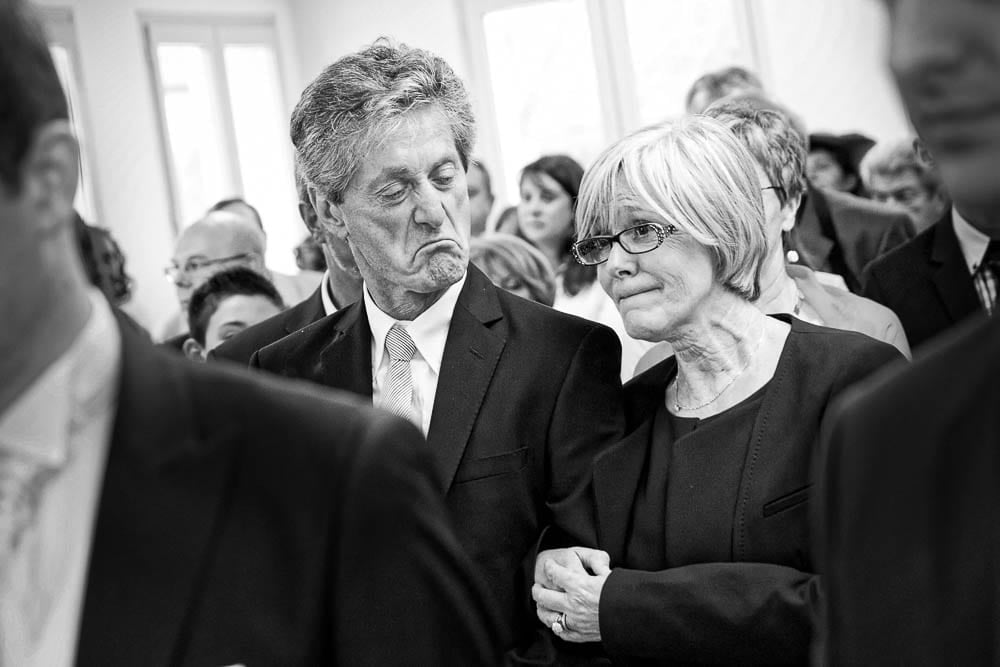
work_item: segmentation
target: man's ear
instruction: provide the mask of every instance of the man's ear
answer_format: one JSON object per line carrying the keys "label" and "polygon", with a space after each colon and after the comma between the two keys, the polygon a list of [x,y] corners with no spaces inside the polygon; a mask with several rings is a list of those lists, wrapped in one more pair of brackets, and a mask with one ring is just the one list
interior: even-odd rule
{"label": "man's ear", "polygon": [[348,233],[343,217],[342,207],[330,201],[326,195],[310,184],[308,191],[311,204],[316,216],[318,225],[322,227],[324,231],[342,240],[346,240]]}
{"label": "man's ear", "polygon": [[36,210],[37,228],[45,233],[57,233],[73,220],[73,203],[78,183],[79,165],[79,146],[66,119],[48,122],[36,132],[24,162],[23,182],[25,190],[29,195]]}
{"label": "man's ear", "polygon": [[189,359],[196,362],[206,362],[206,353],[203,347],[193,338],[189,337],[184,341],[182,348],[184,355]]}

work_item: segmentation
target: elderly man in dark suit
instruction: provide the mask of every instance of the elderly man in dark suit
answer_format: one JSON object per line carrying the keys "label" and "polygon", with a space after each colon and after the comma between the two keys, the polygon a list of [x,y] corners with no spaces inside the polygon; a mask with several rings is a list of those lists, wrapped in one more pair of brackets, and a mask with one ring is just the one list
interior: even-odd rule
{"label": "elderly man in dark suit", "polygon": [[79,151],[69,127],[67,106],[42,31],[19,0],[0,0],[0,268],[0,519],[0,664],[22,667],[84,665],[334,665],[491,664],[500,656],[486,600],[444,517],[445,510],[428,469],[419,432],[404,421],[311,388],[191,364],[156,349],[120,324],[100,292],[87,286],[75,244],[72,205],[77,182]]}
{"label": "elderly man in dark suit", "polygon": [[266,370],[351,391],[412,420],[425,432],[436,465],[437,479],[464,547],[472,556],[507,627],[506,644],[512,650],[530,641],[537,627],[529,598],[533,547],[548,525],[578,539],[588,539],[589,518],[576,513],[594,455],[621,433],[620,345],[614,333],[606,327],[556,312],[498,289],[477,269],[468,265],[470,217],[466,179],[474,133],[474,121],[465,88],[446,62],[430,53],[382,40],[329,66],[305,89],[292,117],[292,137],[320,224],[348,243],[364,280],[362,300],[257,352],[250,364]]}
{"label": "elderly man in dark suit", "polygon": [[[842,404],[829,431],[818,535],[823,545],[828,606],[825,656],[828,664],[972,665],[1000,663],[1000,625],[996,622],[1000,595],[999,522],[1000,486],[1000,320],[995,316],[970,322],[929,347],[913,367],[884,377],[876,385],[860,388]],[[899,0],[888,2],[891,28],[890,62],[911,119],[940,166],[942,178],[962,214],[995,245],[1000,238],[1000,40],[1000,4],[971,1]],[[985,266],[994,287],[1000,276],[1000,264]]]}

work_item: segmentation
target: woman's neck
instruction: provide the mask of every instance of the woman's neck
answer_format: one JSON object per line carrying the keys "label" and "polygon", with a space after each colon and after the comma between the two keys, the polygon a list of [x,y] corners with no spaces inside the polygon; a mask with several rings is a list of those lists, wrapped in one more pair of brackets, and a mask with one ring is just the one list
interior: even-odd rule
{"label": "woman's neck", "polygon": [[793,279],[788,275],[782,253],[778,252],[770,255],[762,268],[760,279],[761,287],[761,294],[756,303],[757,308],[766,314],[777,313],[789,313],[793,311],[797,301],[798,288]]}
{"label": "woman's neck", "polygon": [[668,405],[672,405],[674,411],[689,416],[705,417],[731,407],[761,386],[766,380],[757,370],[758,362],[763,358],[770,362],[772,356],[768,341],[776,336],[775,327],[781,328],[781,322],[772,321],[755,306],[738,296],[729,292],[700,309],[697,319],[679,329],[676,336],[668,341],[673,347],[678,367],[677,376],[667,392]]}

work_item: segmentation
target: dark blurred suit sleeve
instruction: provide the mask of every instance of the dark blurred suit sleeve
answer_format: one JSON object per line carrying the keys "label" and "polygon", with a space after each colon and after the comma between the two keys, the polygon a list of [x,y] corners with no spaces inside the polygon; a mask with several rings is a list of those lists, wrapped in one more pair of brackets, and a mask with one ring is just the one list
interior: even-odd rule
{"label": "dark blurred suit sleeve", "polygon": [[342,515],[333,520],[342,527],[337,558],[339,569],[334,573],[330,593],[337,613],[334,619],[336,665],[498,665],[500,650],[497,622],[446,520],[445,507],[428,474],[415,474],[415,470],[428,470],[423,440],[416,428],[398,420],[378,420],[369,431],[349,477],[351,488],[343,489]]}

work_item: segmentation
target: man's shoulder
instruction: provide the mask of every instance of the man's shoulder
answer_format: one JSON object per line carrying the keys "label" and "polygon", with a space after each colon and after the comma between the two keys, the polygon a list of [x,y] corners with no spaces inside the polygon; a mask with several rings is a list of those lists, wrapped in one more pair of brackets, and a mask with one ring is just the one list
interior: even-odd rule
{"label": "man's shoulder", "polygon": [[956,419],[958,413],[968,410],[973,405],[995,395],[995,379],[1000,372],[1000,320],[975,318],[925,347],[911,365],[895,366],[877,375],[866,385],[857,387],[846,394],[837,411],[840,418],[882,429],[907,426],[911,433],[922,427],[914,425],[930,421],[941,423]]}
{"label": "man's shoulder", "polygon": [[317,309],[312,296],[304,301],[257,324],[247,328],[212,351],[212,356],[236,362],[244,366],[248,364],[253,353],[316,321],[318,317],[323,317],[322,308]]}
{"label": "man's shoulder", "polygon": [[596,331],[605,332],[613,336],[617,336],[610,328],[597,322],[570,314],[561,312],[549,307],[509,293],[499,288],[495,288],[500,303],[506,317],[508,317],[516,327],[517,332],[531,336],[535,339],[535,343],[543,346],[549,344],[546,338],[567,336],[577,338],[582,338]]}
{"label": "man's shoulder", "polygon": [[406,430],[398,420],[377,411],[360,398],[349,393],[268,375],[252,373],[222,364],[199,364],[161,350],[149,349],[131,353],[124,371],[132,396],[122,405],[133,406],[138,402],[154,405],[158,413],[175,412],[158,416],[165,421],[177,419],[182,422],[190,415],[190,426],[195,432],[185,434],[195,448],[217,446],[221,442],[229,442],[255,456],[299,456],[317,462],[323,459],[328,463],[354,455],[362,442],[380,442],[379,434]]}
{"label": "man's shoulder", "polygon": [[880,275],[893,274],[909,274],[926,272],[938,232],[938,223],[919,233],[913,238],[890,250],[872,261],[867,268],[867,272]]}

